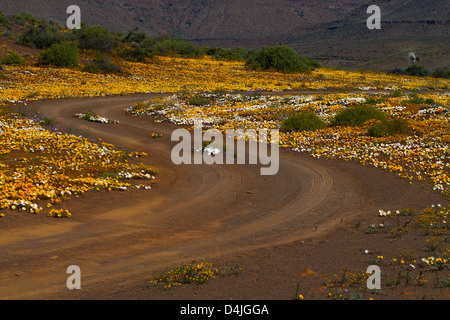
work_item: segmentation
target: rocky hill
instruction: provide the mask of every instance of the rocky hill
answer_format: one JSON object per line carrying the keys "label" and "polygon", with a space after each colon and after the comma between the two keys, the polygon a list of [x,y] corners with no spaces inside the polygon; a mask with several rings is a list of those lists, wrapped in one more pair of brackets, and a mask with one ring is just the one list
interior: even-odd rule
{"label": "rocky hill", "polygon": [[[262,46],[284,43],[292,46],[302,54],[321,61],[324,65],[346,68],[361,68],[385,70],[395,67],[403,67],[407,65],[406,56],[411,50],[421,57],[421,62],[430,68],[449,64],[450,2],[443,0],[324,0],[148,0],[128,0],[124,1],[112,0],[78,0],[77,5],[81,8],[82,20],[90,25],[98,24],[108,27],[114,31],[126,32],[136,28],[150,36],[166,34],[190,40],[200,45],[230,47],[258,48]],[[38,17],[64,24],[67,18],[66,8],[75,3],[70,0],[24,0],[4,1],[0,2],[0,10],[6,14],[13,14],[23,11]],[[376,4],[381,8],[382,30],[368,30],[365,23],[370,14],[365,13],[370,4]]]}

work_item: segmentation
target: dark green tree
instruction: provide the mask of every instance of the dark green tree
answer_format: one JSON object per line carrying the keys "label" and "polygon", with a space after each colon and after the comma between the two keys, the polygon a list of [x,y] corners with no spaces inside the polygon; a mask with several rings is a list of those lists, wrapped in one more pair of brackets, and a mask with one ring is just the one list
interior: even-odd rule
{"label": "dark green tree", "polygon": [[38,49],[43,49],[47,48],[56,43],[61,43],[61,35],[58,29],[49,25],[45,24],[41,24],[36,27],[31,27],[24,31],[19,38],[19,44],[30,46],[32,46]]}
{"label": "dark green tree", "polygon": [[78,66],[79,55],[79,51],[76,45],[72,43],[63,43],[59,44],[55,44],[41,53],[39,57],[39,63],[43,65],[51,65],[57,67],[74,67]]}
{"label": "dark green tree", "polygon": [[94,26],[90,27],[86,27],[77,32],[79,39],[79,47],[82,49],[88,49],[95,50],[103,52],[109,52],[115,48],[117,44],[117,41],[114,35],[106,28],[99,26]]}
{"label": "dark green tree", "polygon": [[252,69],[257,70],[273,70],[283,72],[303,72],[312,70],[315,67],[320,66],[317,62],[300,55],[291,47],[285,45],[266,47],[260,50],[254,51],[250,53],[246,61],[247,65]]}

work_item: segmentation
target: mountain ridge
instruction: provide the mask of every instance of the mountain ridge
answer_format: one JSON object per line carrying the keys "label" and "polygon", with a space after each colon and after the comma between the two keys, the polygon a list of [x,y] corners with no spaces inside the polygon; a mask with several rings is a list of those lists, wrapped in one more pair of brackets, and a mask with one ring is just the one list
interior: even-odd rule
{"label": "mountain ridge", "polygon": [[[368,6],[375,3],[367,0],[248,0],[244,2],[236,0],[167,0],[129,0],[125,1],[111,0],[79,0],[77,5],[81,8],[82,21],[90,25],[98,24],[125,33],[136,28],[150,36],[158,36],[164,34],[185,39],[200,45],[228,47],[243,47],[247,49],[256,49],[264,46],[282,44],[290,45],[300,53],[321,61],[328,67],[386,69],[405,66],[407,53],[411,51],[416,52],[428,66],[433,67],[449,64],[448,45],[450,22],[450,3],[445,1],[393,0],[378,0],[376,4],[380,7],[382,30],[367,30],[366,21],[370,15],[366,11]],[[0,10],[6,14],[13,14],[25,11],[37,17],[63,24],[68,17],[66,9],[74,1],[60,0],[49,0],[45,2],[34,0],[15,0],[14,2],[0,3]]]}

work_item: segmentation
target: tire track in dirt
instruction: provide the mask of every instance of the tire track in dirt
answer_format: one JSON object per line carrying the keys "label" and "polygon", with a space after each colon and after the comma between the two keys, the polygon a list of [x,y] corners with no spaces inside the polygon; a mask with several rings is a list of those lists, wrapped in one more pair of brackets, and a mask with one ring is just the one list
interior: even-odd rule
{"label": "tire track in dirt", "polygon": [[[349,219],[359,213],[363,197],[359,192],[359,184],[348,178],[349,173],[330,168],[310,158],[295,156],[287,152],[280,152],[280,170],[276,176],[261,176],[257,165],[174,165],[170,158],[171,149],[176,143],[170,141],[170,135],[177,126],[170,124],[156,124],[148,117],[139,117],[125,114],[124,109],[136,101],[147,99],[158,95],[135,95],[131,96],[84,99],[66,99],[31,103],[28,108],[54,118],[63,126],[127,149],[148,152],[150,163],[161,170],[156,187],[149,191],[130,191],[126,193],[109,193],[87,194],[70,202],[72,219],[56,222],[52,218],[32,221],[27,225],[11,226],[0,235],[0,250],[4,253],[0,265],[0,299],[29,298],[54,298],[70,296],[71,292],[65,287],[67,265],[76,264],[81,267],[83,289],[100,291],[103,285],[132,278],[141,279],[156,269],[187,261],[217,258],[313,237],[333,229],[341,219]],[[76,118],[74,114],[88,110],[121,122],[117,125],[92,123]],[[164,133],[162,139],[151,139],[152,132]]]}

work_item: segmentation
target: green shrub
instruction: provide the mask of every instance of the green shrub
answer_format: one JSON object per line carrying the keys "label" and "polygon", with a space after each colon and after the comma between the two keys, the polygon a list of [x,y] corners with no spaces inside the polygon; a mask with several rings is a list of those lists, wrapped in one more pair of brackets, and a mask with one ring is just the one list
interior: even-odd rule
{"label": "green shrub", "polygon": [[40,118],[39,124],[42,126],[52,126],[56,124],[56,120],[52,118],[50,118],[46,116],[44,116],[41,120]]}
{"label": "green shrub", "polygon": [[400,134],[407,134],[411,132],[411,127],[408,121],[408,120],[400,118],[393,118],[388,121],[388,125],[389,131],[388,131],[391,135]]}
{"label": "green shrub", "polygon": [[387,73],[398,75],[406,75],[406,73],[405,69],[401,68],[395,68],[393,69]]}
{"label": "green shrub", "polygon": [[432,77],[439,78],[441,78],[450,79],[450,68],[449,66],[445,66],[443,67],[438,68],[432,73]]}
{"label": "green shrub", "polygon": [[407,134],[411,132],[411,128],[408,121],[404,119],[398,118],[395,118],[377,122],[372,125],[368,129],[368,135],[374,137],[380,137],[401,134]]}
{"label": "green shrub", "polygon": [[396,68],[390,71],[389,72],[389,73],[399,75],[405,75],[421,77],[425,77],[430,75],[430,73],[428,69],[421,65],[414,64],[405,69],[401,68]]}
{"label": "green shrub", "polygon": [[6,37],[10,39],[16,39],[13,37],[15,37],[13,32],[10,30],[2,30],[4,31],[0,31],[0,36],[2,36]]}
{"label": "green shrub", "polygon": [[393,97],[400,97],[402,96],[402,92],[399,90],[395,90],[392,94]]}
{"label": "green shrub", "polygon": [[154,56],[144,48],[138,47],[135,47],[131,48],[125,48],[121,49],[118,53],[119,56],[127,60],[139,62],[146,62],[147,57],[148,58],[152,58]]}
{"label": "green shrub", "polygon": [[56,67],[76,67],[78,64],[78,49],[75,44],[67,43],[62,43],[60,44],[55,44],[40,54],[39,59],[39,63],[45,65],[52,65]]}
{"label": "green shrub", "polygon": [[24,65],[26,62],[21,56],[19,53],[15,52],[10,52],[6,57],[1,60],[2,64],[9,65]]}
{"label": "green shrub", "polygon": [[319,66],[318,63],[305,57],[301,56],[293,49],[285,45],[278,46],[266,47],[258,51],[250,52],[248,57],[246,60],[247,66],[255,70],[269,70],[271,69],[282,72],[303,72],[312,70],[315,67]]}
{"label": "green shrub", "polygon": [[110,58],[103,55],[99,52],[98,52],[92,63],[86,64],[82,69],[83,72],[96,73],[105,73],[122,74],[126,73],[124,69],[117,65],[112,63],[111,62]]}
{"label": "green shrub", "polygon": [[438,277],[437,280],[437,287],[440,288],[450,288],[450,277]]}
{"label": "green shrub", "polygon": [[206,54],[214,57],[218,59],[222,59],[242,61],[248,57],[249,52],[243,48],[227,49],[216,47],[201,47],[180,38],[172,38],[166,35],[161,36],[154,38],[147,38],[144,34],[131,31],[123,38],[123,42],[128,43],[136,43],[138,48],[141,48],[152,54],[166,56],[174,55],[189,58],[200,58]]}
{"label": "green shrub", "polygon": [[335,116],[332,121],[332,126],[358,126],[363,124],[367,121],[372,119],[379,120],[383,120],[387,119],[387,115],[383,112],[372,106],[368,105],[360,104],[344,109],[337,114]]}
{"label": "green shrub", "polygon": [[387,125],[386,122],[376,122],[368,128],[368,135],[372,137],[381,137],[387,135],[387,134],[389,130]]}
{"label": "green shrub", "polygon": [[3,26],[8,26],[12,23],[11,22],[3,13],[0,13],[0,24],[5,25]]}
{"label": "green shrub", "polygon": [[209,55],[217,59],[231,60],[236,61],[244,61],[247,57],[249,53],[248,51],[242,48],[228,49],[220,48],[216,47],[212,47],[210,48],[205,48],[205,54]]}
{"label": "green shrub", "polygon": [[130,31],[123,39],[124,42],[131,43],[141,43],[147,38],[145,34],[143,33],[139,33],[132,31]]}
{"label": "green shrub", "polygon": [[419,97],[417,94],[412,94],[408,97],[410,98],[406,101],[403,101],[407,104],[434,104],[435,102],[436,101],[431,98],[427,98],[427,99]]}
{"label": "green shrub", "polygon": [[32,27],[23,32],[19,38],[19,44],[30,46],[32,46],[38,49],[43,49],[47,48],[56,43],[61,43],[61,37],[60,33],[58,29],[45,24],[42,24],[36,27]]}
{"label": "green shrub", "polygon": [[280,130],[285,132],[296,131],[316,131],[314,130],[322,129],[326,127],[326,123],[315,114],[314,112],[304,111],[299,113],[292,115],[285,120],[282,124]]}
{"label": "green shrub", "polygon": [[94,63],[89,63],[85,65],[84,65],[82,69],[81,70],[82,72],[95,73],[102,73],[102,70],[100,66]]}
{"label": "green shrub", "polygon": [[88,49],[95,50],[103,52],[108,52],[115,48],[117,43],[114,35],[106,28],[99,26],[93,26],[89,27],[83,28],[77,33],[79,37],[79,45],[81,49]]}
{"label": "green shrub", "polygon": [[194,94],[188,98],[187,103],[190,105],[198,106],[202,106],[209,105],[212,101],[213,103],[213,99],[210,98],[201,94]]}
{"label": "green shrub", "polygon": [[412,65],[406,69],[406,74],[412,76],[425,77],[429,75],[429,72],[424,66],[415,64],[413,65]]}
{"label": "green shrub", "polygon": [[161,273],[155,274],[154,278],[155,279],[149,282],[155,286],[160,286],[164,289],[168,289],[174,286],[179,286],[185,284],[204,284],[210,279],[215,277],[219,270],[210,263],[203,263],[205,262],[198,263],[192,262],[192,263],[180,265],[167,270]]}
{"label": "green shrub", "polygon": [[152,45],[150,45],[150,50],[156,55],[177,55],[182,57],[191,58],[199,58],[203,56],[204,52],[202,48],[182,39],[175,39],[163,37],[154,40]]}
{"label": "green shrub", "polygon": [[40,20],[34,17],[29,13],[23,11],[19,13],[12,16],[12,20],[13,20],[15,24],[23,25],[27,22],[33,24],[37,24],[41,22]]}

